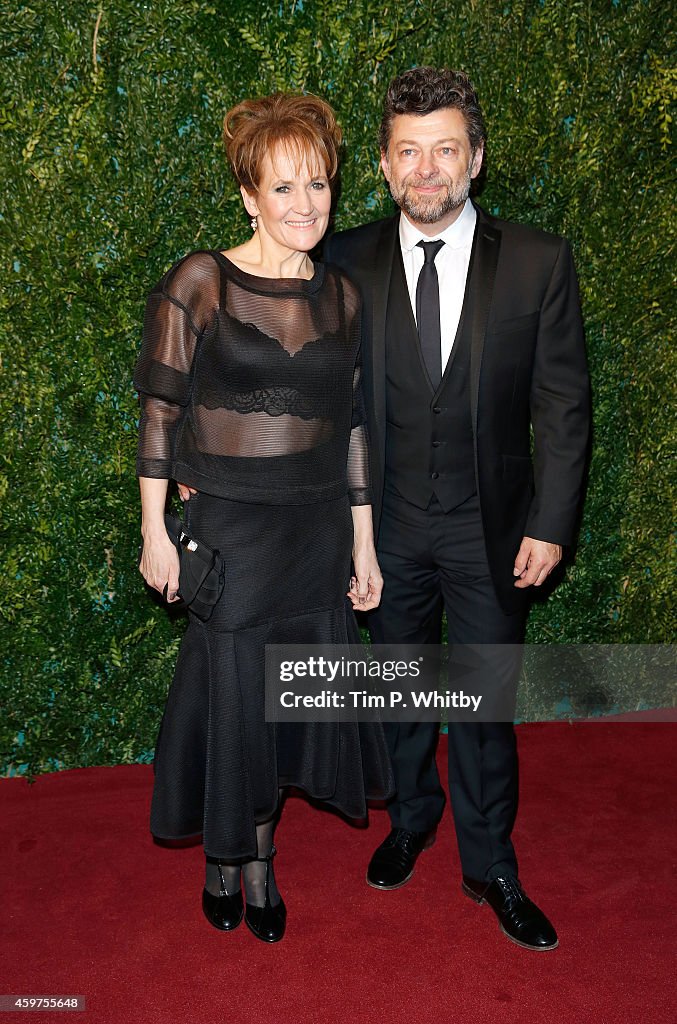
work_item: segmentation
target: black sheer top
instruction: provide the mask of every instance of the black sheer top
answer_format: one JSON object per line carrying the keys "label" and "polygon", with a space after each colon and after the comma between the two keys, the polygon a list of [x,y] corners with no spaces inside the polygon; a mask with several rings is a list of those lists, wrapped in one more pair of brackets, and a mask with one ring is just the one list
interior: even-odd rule
{"label": "black sheer top", "polygon": [[174,264],[151,291],[146,304],[142,347],[133,378],[142,404],[136,475],[177,480],[206,492],[238,500],[277,504],[307,503],[350,494],[351,505],[370,504],[367,437],[361,387],[360,338],[360,300],[358,290],[337,268],[317,263],[313,279],[267,279],[246,273],[216,250],[196,250]]}

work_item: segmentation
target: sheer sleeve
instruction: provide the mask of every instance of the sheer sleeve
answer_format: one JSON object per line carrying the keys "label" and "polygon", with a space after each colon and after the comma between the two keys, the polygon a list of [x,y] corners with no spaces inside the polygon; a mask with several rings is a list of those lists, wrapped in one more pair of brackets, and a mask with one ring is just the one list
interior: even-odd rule
{"label": "sheer sleeve", "polygon": [[370,475],[367,429],[362,380],[361,347],[358,354],[353,376],[353,401],[351,430],[348,453],[347,470],[349,496],[351,505],[360,505],[371,504]]}
{"label": "sheer sleeve", "polygon": [[213,289],[205,287],[213,273],[213,260],[205,260],[203,253],[196,253],[183,259],[173,266],[149,294],[145,310],[141,351],[134,373],[134,385],[140,398],[140,419],[136,469],[137,476],[169,479],[171,475],[179,428],[190,398],[193,358],[206,306],[214,301],[209,294]]}
{"label": "sheer sleeve", "polygon": [[139,393],[140,405],[139,437],[136,467],[137,476],[170,479],[177,433],[190,393],[190,371],[196,336],[187,311],[171,296],[155,290],[149,296],[145,310],[142,348],[134,375],[134,386]]}

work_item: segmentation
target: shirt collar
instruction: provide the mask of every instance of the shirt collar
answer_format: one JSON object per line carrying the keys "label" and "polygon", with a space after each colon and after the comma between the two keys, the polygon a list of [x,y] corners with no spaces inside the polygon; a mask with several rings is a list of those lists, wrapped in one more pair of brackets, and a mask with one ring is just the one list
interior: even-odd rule
{"label": "shirt collar", "polygon": [[467,199],[459,216],[452,224],[443,231],[431,237],[425,234],[409,220],[405,214],[401,212],[399,224],[399,237],[403,252],[410,252],[421,240],[428,241],[441,239],[452,248],[456,249],[470,247],[472,243],[477,215],[471,201]]}

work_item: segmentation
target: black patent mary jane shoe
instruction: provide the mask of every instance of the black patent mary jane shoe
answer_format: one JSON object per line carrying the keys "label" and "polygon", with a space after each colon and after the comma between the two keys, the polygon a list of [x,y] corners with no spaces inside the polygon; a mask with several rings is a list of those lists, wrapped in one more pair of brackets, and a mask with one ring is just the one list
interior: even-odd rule
{"label": "black patent mary jane shoe", "polygon": [[265,889],[265,899],[263,907],[256,906],[247,902],[245,910],[245,923],[253,934],[262,941],[273,943],[281,940],[284,936],[286,923],[286,908],[281,896],[279,903],[274,906],[270,904],[269,881],[271,862],[277,851],[274,845],[268,857],[256,858],[257,861],[266,863]]}
{"label": "black patent mary jane shoe", "polygon": [[220,865],[218,865],[220,880],[220,891],[218,895],[211,893],[205,888],[202,895],[202,908],[207,919],[215,928],[225,931],[230,931],[236,928],[242,921],[244,914],[243,896],[241,890],[231,894],[227,892]]}

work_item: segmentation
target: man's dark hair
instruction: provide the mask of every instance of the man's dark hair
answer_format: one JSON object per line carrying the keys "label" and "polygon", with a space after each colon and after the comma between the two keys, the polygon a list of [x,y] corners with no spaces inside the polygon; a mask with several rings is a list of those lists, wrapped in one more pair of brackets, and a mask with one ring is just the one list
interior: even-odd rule
{"label": "man's dark hair", "polygon": [[383,115],[379,133],[379,143],[382,150],[387,153],[393,118],[398,114],[426,115],[444,108],[456,108],[463,114],[472,151],[476,151],[486,140],[487,134],[483,115],[473,86],[467,74],[461,71],[421,66],[409,70],[393,79],[388,88],[384,102]]}

